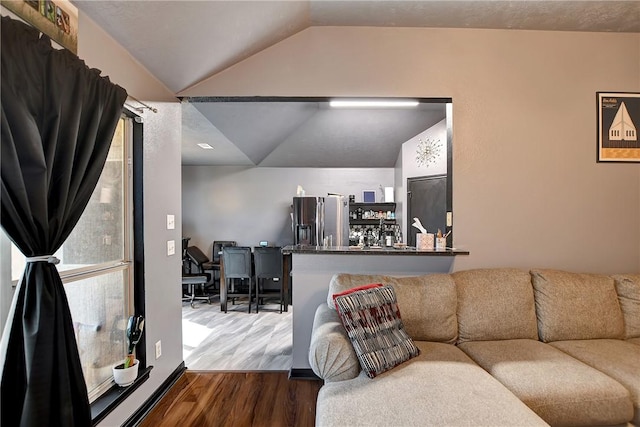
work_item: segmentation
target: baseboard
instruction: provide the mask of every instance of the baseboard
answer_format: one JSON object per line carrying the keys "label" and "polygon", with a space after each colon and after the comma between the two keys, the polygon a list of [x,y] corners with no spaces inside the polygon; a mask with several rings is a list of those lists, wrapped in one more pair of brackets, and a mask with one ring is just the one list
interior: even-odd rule
{"label": "baseboard", "polygon": [[314,373],[312,369],[290,368],[288,379],[293,380],[322,380]]}
{"label": "baseboard", "polygon": [[162,398],[171,388],[182,375],[186,369],[185,365],[183,361],[149,398],[144,402],[142,406],[129,417],[122,425],[122,427],[134,427],[139,425],[147,415],[157,404]]}

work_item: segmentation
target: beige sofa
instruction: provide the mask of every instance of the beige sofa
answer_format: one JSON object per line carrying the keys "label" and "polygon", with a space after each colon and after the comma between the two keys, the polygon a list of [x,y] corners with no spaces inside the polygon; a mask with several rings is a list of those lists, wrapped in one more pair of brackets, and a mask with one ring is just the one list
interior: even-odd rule
{"label": "beige sofa", "polygon": [[[413,277],[397,277],[339,274],[331,280],[327,303],[318,307],[314,321],[309,357],[312,370],[325,381],[318,395],[316,414],[316,426],[404,426],[415,425],[462,426],[520,426],[551,425],[567,426],[640,425],[640,275],[612,276],[572,273],[550,270],[483,269]],[[332,294],[370,283],[390,284],[394,288],[405,329],[421,351],[420,355],[372,379],[362,372],[356,355],[337,314],[332,299]]]}

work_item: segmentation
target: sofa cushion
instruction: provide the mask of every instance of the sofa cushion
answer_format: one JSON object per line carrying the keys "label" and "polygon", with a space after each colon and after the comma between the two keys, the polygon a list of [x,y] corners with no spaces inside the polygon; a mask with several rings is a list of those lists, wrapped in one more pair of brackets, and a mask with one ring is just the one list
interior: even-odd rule
{"label": "sofa cushion", "polygon": [[624,334],[624,323],[614,284],[613,278],[605,275],[572,273],[554,270],[531,270],[534,291],[539,333],[541,341],[548,342],[565,340],[598,339],[621,339]]}
{"label": "sofa cushion", "polygon": [[458,345],[462,350],[510,390],[545,421],[552,425],[580,426],[609,425],[628,422],[633,418],[633,409],[629,393],[621,384],[608,376],[547,344],[532,340],[505,340],[503,341],[468,342]]}
{"label": "sofa cushion", "polygon": [[640,274],[634,275],[617,275],[613,276],[616,290],[624,321],[625,327],[625,338],[636,338],[640,337]]}
{"label": "sofa cushion", "polygon": [[530,277],[527,271],[515,269],[479,269],[456,272],[452,274],[457,289],[458,305],[459,342],[483,340],[495,340],[524,338],[537,339],[537,332],[534,300]]}
{"label": "sofa cushion", "polygon": [[640,425],[640,346],[635,345],[621,340],[573,340],[550,343],[555,347],[590,366],[604,373],[624,386],[630,393],[634,409],[634,418],[632,422],[635,425]]}
{"label": "sofa cushion", "polygon": [[632,338],[628,339],[624,342],[628,342],[633,344],[638,345],[640,346],[640,338]]}
{"label": "sofa cushion", "polygon": [[443,426],[537,426],[546,424],[502,385],[469,359],[462,351],[450,344],[417,341],[421,355],[371,380],[362,373],[355,379],[325,384],[319,391],[316,408],[316,426]]}
{"label": "sofa cushion", "polygon": [[339,381],[355,378],[361,372],[361,367],[350,340],[336,310],[330,308],[325,304],[320,304],[316,311],[313,324],[309,353],[309,363],[314,373],[326,382]]}
{"label": "sofa cushion", "polygon": [[394,291],[392,286],[386,285],[377,287],[368,287],[353,292],[339,294],[335,299],[336,308],[353,346],[362,368],[368,376],[372,378],[418,355],[420,352],[404,329]]}
{"label": "sofa cushion", "polygon": [[446,274],[432,274],[413,277],[393,277],[380,275],[336,274],[330,282],[329,291],[327,302],[330,308],[335,308],[332,299],[332,295],[354,287],[372,283],[381,283],[393,286],[398,303],[402,311],[402,317],[406,332],[415,340],[431,341],[452,343],[456,342],[458,335],[458,327],[456,314],[457,298],[455,285],[450,275]]}

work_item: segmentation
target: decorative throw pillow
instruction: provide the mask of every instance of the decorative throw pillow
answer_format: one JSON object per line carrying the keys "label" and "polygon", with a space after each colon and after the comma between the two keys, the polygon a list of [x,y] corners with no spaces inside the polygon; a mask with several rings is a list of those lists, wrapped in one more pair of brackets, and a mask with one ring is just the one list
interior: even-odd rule
{"label": "decorative throw pillow", "polygon": [[339,293],[333,294],[332,298],[334,302],[335,308],[339,311],[338,305],[336,301],[336,298],[354,293],[355,292],[383,286],[383,284],[379,283],[371,283],[373,284],[368,284],[352,288]]}
{"label": "decorative throw pillow", "polygon": [[334,299],[337,310],[353,346],[362,368],[370,378],[374,377],[420,354],[420,352],[404,329],[394,290],[392,286],[368,285],[368,286],[334,295]]}

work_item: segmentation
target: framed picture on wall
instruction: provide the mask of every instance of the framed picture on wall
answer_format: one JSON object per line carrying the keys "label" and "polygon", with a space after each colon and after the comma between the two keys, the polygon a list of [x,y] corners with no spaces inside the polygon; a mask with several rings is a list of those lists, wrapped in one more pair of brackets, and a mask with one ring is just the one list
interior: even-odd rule
{"label": "framed picture on wall", "polygon": [[12,12],[17,16],[46,35],[52,40],[77,55],[78,21],[78,12],[76,7],[68,0],[0,0],[0,4]]}
{"label": "framed picture on wall", "polygon": [[372,190],[370,191],[366,190],[364,191],[363,192],[363,202],[366,203],[375,203],[376,201],[376,192]]}
{"label": "framed picture on wall", "polygon": [[640,162],[640,139],[638,133],[640,129],[640,93],[614,92],[597,92],[597,162]]}

